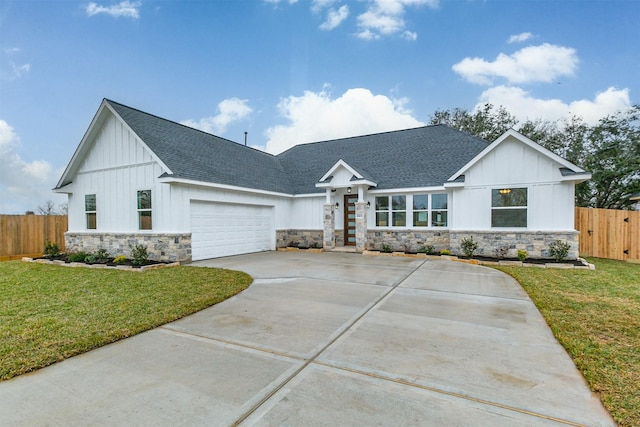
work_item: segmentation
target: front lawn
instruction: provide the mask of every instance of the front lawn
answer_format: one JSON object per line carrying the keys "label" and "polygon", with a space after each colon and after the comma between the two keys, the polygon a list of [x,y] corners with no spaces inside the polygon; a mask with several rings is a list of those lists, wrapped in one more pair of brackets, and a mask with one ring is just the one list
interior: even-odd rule
{"label": "front lawn", "polygon": [[546,269],[511,267],[497,267],[515,278],[522,285],[543,315],[558,340],[567,350],[593,390],[599,395],[603,403],[620,426],[640,426],[640,265],[604,259],[589,259],[596,267],[596,271]]}
{"label": "front lawn", "polygon": [[139,333],[193,313],[224,300],[247,288],[253,279],[245,273],[227,270],[181,266],[143,272],[122,271],[101,269],[75,268],[12,261],[0,263],[0,381],[40,368],[92,349]]}

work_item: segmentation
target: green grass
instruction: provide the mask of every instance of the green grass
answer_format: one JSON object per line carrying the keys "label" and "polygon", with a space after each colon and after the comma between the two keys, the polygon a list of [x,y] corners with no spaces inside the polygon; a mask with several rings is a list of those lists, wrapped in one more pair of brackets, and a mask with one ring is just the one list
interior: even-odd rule
{"label": "green grass", "polygon": [[74,268],[12,261],[0,263],[0,381],[41,368],[70,357],[183,317],[224,300],[247,288],[253,280],[249,275],[235,271],[184,266],[139,272]]}
{"label": "green grass", "polygon": [[522,285],[543,315],[558,340],[567,350],[593,390],[599,395],[603,403],[620,426],[640,426],[640,265],[604,259],[590,259],[596,266],[596,271],[544,269],[513,267],[498,267],[503,271],[511,275]]}

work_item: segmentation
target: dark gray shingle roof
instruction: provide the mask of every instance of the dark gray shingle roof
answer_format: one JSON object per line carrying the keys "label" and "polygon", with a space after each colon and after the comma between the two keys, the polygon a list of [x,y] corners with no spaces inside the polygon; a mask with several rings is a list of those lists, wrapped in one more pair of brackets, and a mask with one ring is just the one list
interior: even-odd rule
{"label": "dark gray shingle roof", "polygon": [[271,155],[207,133],[107,100],[109,104],[178,178],[293,194],[303,194],[324,192],[314,186],[326,172],[341,159],[358,171],[367,179],[376,182],[378,189],[407,188],[443,185],[452,175],[490,144],[485,141],[444,125],[428,126],[404,130],[298,145],[276,156]]}

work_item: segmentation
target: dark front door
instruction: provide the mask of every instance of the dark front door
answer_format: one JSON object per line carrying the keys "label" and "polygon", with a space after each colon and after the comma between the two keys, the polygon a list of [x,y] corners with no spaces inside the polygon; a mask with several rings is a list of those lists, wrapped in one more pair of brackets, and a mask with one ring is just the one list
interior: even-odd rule
{"label": "dark front door", "polygon": [[344,242],[345,246],[356,246],[356,215],[355,204],[359,197],[355,195],[348,194],[344,196]]}

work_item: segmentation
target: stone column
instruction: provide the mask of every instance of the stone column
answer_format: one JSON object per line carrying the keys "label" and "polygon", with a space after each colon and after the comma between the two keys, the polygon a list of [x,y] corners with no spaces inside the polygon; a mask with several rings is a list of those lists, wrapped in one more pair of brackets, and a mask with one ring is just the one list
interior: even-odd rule
{"label": "stone column", "polygon": [[330,203],[325,203],[323,206],[323,249],[333,249],[335,245],[335,212],[334,205]]}
{"label": "stone column", "polygon": [[366,249],[367,237],[367,217],[366,213],[367,211],[366,202],[355,202],[356,220],[356,251],[361,252]]}

